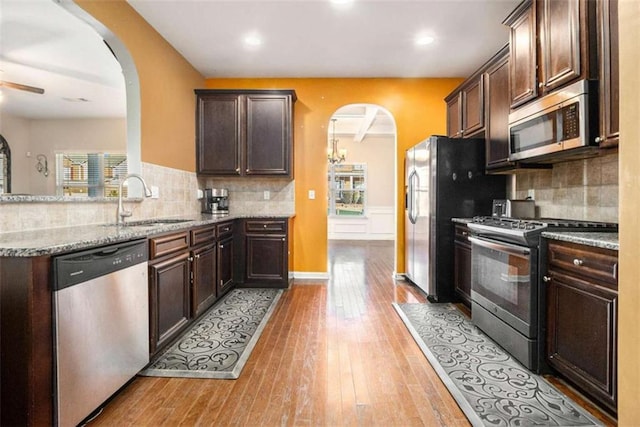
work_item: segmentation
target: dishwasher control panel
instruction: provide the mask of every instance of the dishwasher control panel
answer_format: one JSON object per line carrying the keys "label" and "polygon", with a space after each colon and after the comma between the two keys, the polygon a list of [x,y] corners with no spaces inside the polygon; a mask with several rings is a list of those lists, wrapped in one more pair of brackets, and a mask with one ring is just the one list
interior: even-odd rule
{"label": "dishwasher control panel", "polygon": [[59,256],[54,258],[53,264],[54,276],[54,290],[59,290],[101,276],[144,262],[148,261],[148,247],[146,239],[124,242]]}

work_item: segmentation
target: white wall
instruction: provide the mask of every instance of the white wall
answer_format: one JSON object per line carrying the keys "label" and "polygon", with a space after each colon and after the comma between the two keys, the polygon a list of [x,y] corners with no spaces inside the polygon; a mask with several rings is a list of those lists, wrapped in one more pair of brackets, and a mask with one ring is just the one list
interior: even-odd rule
{"label": "white wall", "polygon": [[[77,151],[84,152],[88,150],[115,152],[126,152],[126,119],[122,118],[35,120],[28,120],[11,116],[3,112],[0,124],[0,132],[10,144],[12,159],[12,193],[24,193],[38,195],[55,195],[55,151]],[[48,159],[50,173],[47,178],[36,170],[37,154],[44,154]]]}
{"label": "white wall", "polygon": [[29,138],[29,121],[25,119],[7,114],[2,112],[0,123],[0,132],[6,140],[10,147],[12,160],[11,167],[12,193],[30,193],[30,187],[29,160],[24,154],[28,145]]}

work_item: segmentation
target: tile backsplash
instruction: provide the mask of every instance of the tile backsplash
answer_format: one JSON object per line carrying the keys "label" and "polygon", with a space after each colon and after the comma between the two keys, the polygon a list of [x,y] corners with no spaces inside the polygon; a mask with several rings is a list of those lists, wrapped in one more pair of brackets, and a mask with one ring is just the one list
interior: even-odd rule
{"label": "tile backsplash", "polygon": [[554,164],[552,169],[522,171],[515,175],[515,199],[524,199],[533,190],[536,207],[536,216],[552,218],[577,219],[599,221],[618,222],[618,152],[602,156],[586,159]]}
{"label": "tile backsplash", "polygon": [[[201,213],[201,201],[197,199],[197,190],[207,187],[229,188],[231,213],[238,215],[290,215],[295,212],[294,201],[295,181],[253,178],[249,180],[236,178],[224,179],[199,178],[193,173],[143,162],[141,174],[149,186],[156,186],[159,190],[159,199],[147,198],[141,201],[125,202],[125,207],[133,212],[131,220],[179,216],[192,217]],[[102,199],[98,201],[84,200],[80,202],[56,201],[0,202],[0,232],[5,232],[82,225],[112,223],[116,222],[117,199],[106,201]],[[264,191],[269,191],[269,200],[264,200]]]}

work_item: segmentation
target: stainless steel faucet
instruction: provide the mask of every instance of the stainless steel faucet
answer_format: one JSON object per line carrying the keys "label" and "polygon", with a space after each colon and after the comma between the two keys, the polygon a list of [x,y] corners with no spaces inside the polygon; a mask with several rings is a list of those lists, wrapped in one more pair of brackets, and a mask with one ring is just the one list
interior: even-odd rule
{"label": "stainless steel faucet", "polygon": [[132,211],[125,210],[123,206],[123,186],[126,181],[130,178],[137,178],[142,184],[144,188],[144,193],[145,197],[151,197],[152,194],[146,183],[140,174],[132,173],[127,175],[120,181],[119,188],[118,197],[117,220],[118,225],[124,224],[124,218],[132,216]]}

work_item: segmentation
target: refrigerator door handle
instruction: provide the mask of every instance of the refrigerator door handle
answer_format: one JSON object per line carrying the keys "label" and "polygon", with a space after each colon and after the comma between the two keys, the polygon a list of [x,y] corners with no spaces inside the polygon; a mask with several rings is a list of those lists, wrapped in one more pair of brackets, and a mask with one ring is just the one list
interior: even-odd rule
{"label": "refrigerator door handle", "polygon": [[415,173],[415,178],[416,184],[414,187],[415,202],[414,204],[415,208],[414,217],[414,222],[418,220],[417,219],[420,215],[420,192],[415,190],[420,188],[420,177],[418,173]]}
{"label": "refrigerator door handle", "polygon": [[407,198],[408,202],[407,210],[409,219],[412,224],[416,224],[416,217],[414,214],[414,200],[415,196],[414,177],[418,174],[416,174],[415,170],[410,173],[408,180],[408,194]]}

